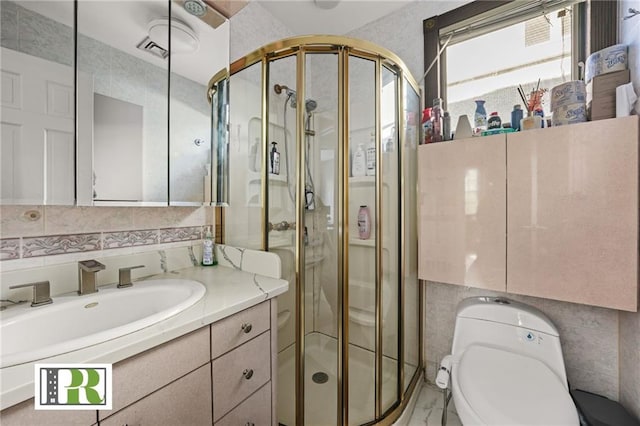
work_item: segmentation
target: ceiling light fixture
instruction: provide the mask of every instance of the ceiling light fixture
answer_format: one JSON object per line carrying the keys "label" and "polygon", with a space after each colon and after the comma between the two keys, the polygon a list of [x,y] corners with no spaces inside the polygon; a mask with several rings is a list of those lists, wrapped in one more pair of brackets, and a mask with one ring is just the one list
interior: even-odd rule
{"label": "ceiling light fixture", "polygon": [[321,9],[327,10],[335,8],[338,4],[339,4],[340,0],[314,0],[315,6]]}
{"label": "ceiling light fixture", "polygon": [[[197,51],[199,47],[199,40],[196,34],[191,27],[180,21],[173,18],[171,20],[171,49],[173,53],[189,53]],[[161,18],[151,21],[148,25],[148,30],[149,38],[160,46],[168,46],[169,28],[169,22],[168,18]]]}
{"label": "ceiling light fixture", "polygon": [[191,14],[195,16],[200,17],[204,16],[207,12],[207,7],[205,3],[201,0],[185,0],[183,4],[184,9]]}

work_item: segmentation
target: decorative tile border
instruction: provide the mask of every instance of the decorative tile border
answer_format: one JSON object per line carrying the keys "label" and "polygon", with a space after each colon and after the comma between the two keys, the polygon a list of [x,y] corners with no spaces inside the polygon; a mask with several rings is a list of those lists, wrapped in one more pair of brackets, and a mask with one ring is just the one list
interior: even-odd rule
{"label": "decorative tile border", "polygon": [[90,234],[81,234],[67,235],[51,236],[31,237],[23,239],[23,258],[31,257],[46,256],[61,254],[95,251],[101,249],[101,237],[100,233],[94,233]]}
{"label": "decorative tile border", "polygon": [[107,249],[127,247],[157,244],[158,242],[158,230],[141,230],[139,231],[107,232],[103,234],[103,249]]}
{"label": "decorative tile border", "polygon": [[20,238],[12,238],[10,239],[0,239],[0,260],[20,259]]}
{"label": "decorative tile border", "polygon": [[184,228],[170,228],[160,229],[160,243],[165,243],[185,241],[198,240],[202,238],[202,227],[186,227]]}
{"label": "decorative tile border", "polygon": [[[21,258],[31,258],[64,254],[89,252],[138,246],[164,244],[188,241],[195,241],[202,238],[202,226],[194,226],[190,227],[154,229],[113,232],[101,232],[77,234],[41,236],[31,237],[0,239],[0,261],[17,260]],[[22,244],[22,256],[20,250]]]}

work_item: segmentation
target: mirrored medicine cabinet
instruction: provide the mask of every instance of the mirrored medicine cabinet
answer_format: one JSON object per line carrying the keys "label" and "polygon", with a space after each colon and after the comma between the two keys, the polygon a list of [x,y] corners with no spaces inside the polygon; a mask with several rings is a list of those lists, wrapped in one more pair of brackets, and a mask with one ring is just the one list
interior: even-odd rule
{"label": "mirrored medicine cabinet", "polygon": [[211,201],[212,160],[211,143],[211,110],[207,100],[207,84],[216,71],[228,68],[229,46],[229,24],[227,19],[205,3],[202,11],[187,11],[182,0],[149,0],[129,1],[73,0],[51,1],[3,0],[0,5],[2,20],[2,126],[0,203],[4,204],[118,206],[208,205]]}

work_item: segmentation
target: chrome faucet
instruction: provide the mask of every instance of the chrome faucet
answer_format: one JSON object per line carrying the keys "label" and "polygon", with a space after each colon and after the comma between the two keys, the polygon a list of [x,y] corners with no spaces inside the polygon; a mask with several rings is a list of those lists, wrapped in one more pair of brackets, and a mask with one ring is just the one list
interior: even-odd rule
{"label": "chrome faucet", "polygon": [[138,266],[125,267],[119,269],[119,280],[117,288],[122,288],[129,287],[133,285],[131,279],[131,270],[134,269],[142,268],[146,265],[136,265]]}
{"label": "chrome faucet", "polygon": [[50,285],[49,281],[39,281],[41,282],[36,282],[18,285],[10,286],[9,289],[12,289],[28,287],[33,287],[33,297],[31,305],[33,307],[35,307],[53,303],[50,294]]}
{"label": "chrome faucet", "polygon": [[82,295],[94,293],[98,291],[96,288],[96,273],[105,269],[106,266],[95,260],[78,261],[79,275],[79,287],[78,294]]}

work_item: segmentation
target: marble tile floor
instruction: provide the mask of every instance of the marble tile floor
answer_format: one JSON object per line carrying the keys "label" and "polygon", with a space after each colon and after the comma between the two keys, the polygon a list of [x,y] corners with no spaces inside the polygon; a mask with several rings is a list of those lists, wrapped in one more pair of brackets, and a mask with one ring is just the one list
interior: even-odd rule
{"label": "marble tile floor", "polygon": [[[423,425],[432,426],[440,426],[442,417],[444,401],[442,392],[436,385],[425,383],[418,398],[412,415],[408,424],[410,426],[419,426]],[[450,400],[447,410],[447,426],[463,426],[455,410],[453,399]]]}

